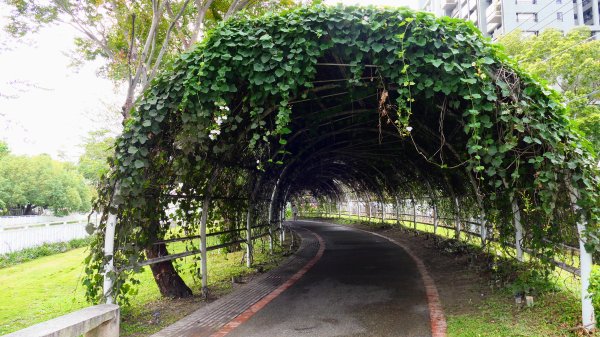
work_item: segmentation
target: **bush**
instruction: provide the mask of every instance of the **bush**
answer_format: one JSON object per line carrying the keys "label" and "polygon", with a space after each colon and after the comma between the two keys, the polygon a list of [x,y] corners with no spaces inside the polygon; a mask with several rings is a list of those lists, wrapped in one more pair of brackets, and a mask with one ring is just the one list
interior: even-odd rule
{"label": "bush", "polygon": [[590,297],[592,301],[593,306],[596,313],[600,313],[600,267],[593,265],[590,281],[590,284],[588,288],[588,292]]}
{"label": "bush", "polygon": [[29,248],[19,251],[0,255],[0,268],[4,268],[16,265],[42,257],[62,253],[74,249],[89,245],[91,239],[87,238],[82,239],[74,239],[68,242],[56,243],[46,243],[40,246]]}

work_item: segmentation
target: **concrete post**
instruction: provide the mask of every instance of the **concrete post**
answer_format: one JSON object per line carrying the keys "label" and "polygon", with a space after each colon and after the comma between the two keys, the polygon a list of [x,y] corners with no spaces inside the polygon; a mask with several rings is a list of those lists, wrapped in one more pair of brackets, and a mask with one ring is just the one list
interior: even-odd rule
{"label": "concrete post", "polygon": [[82,336],[87,337],[118,337],[120,334],[120,310],[117,308],[114,312],[114,316],[112,319],[105,322],[94,329],[87,332]]}
{"label": "concrete post", "polygon": [[598,27],[596,26],[600,26],[600,17],[598,0],[592,0],[592,25]]}
{"label": "concrete post", "polygon": [[588,292],[593,264],[592,258],[592,254],[587,251],[585,247],[584,235],[587,225],[587,219],[581,208],[577,203],[579,198],[579,193],[573,187],[569,181],[567,181],[567,185],[572,206],[573,211],[580,214],[579,219],[577,222],[577,228],[579,236],[580,260],[581,299],[582,309],[582,321],[584,329],[588,331],[595,329],[595,317],[594,310],[591,299]]}
{"label": "concrete post", "polygon": [[584,17],[583,12],[583,1],[585,0],[577,0],[576,2],[578,21],[578,25],[582,26],[585,25]]}

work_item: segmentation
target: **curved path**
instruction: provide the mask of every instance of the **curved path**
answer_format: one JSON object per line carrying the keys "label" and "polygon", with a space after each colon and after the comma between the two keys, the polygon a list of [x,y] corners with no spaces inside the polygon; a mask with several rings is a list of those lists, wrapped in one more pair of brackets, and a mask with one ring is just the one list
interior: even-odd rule
{"label": "curved path", "polygon": [[384,238],[347,227],[318,222],[298,221],[293,226],[308,229],[322,238],[325,243],[325,250],[321,259],[298,281],[259,310],[253,310],[249,318],[236,322],[234,328],[226,335],[231,337],[336,336],[432,336],[428,293],[416,263],[405,250]]}

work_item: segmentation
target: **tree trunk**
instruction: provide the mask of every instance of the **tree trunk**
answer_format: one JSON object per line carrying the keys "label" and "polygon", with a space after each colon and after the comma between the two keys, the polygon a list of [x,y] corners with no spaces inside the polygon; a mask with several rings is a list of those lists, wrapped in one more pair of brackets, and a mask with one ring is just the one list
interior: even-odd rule
{"label": "tree trunk", "polygon": [[[189,288],[178,274],[171,261],[166,261],[150,265],[154,278],[162,296],[173,298],[184,298],[193,296],[190,288]],[[145,251],[148,259],[150,259],[168,255],[168,253],[165,244],[156,244],[148,247]]]}

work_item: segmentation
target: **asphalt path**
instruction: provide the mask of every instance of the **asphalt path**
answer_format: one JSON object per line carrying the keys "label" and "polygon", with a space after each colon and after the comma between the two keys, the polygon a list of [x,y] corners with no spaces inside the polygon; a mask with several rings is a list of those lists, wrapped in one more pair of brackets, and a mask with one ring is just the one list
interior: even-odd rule
{"label": "asphalt path", "polygon": [[318,222],[298,221],[292,226],[300,226],[312,231],[324,239],[326,246],[323,256],[300,280],[231,332],[227,336],[252,337],[317,336],[321,337],[342,336],[431,336],[429,313],[425,289],[417,267],[409,255],[400,247],[383,238],[347,227]]}

